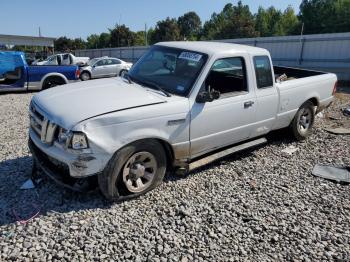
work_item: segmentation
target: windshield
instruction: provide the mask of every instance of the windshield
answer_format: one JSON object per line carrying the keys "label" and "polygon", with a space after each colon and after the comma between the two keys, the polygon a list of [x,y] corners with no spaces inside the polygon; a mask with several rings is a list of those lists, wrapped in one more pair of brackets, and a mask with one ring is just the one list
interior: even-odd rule
{"label": "windshield", "polygon": [[205,54],[181,49],[158,46],[153,46],[135,65],[129,72],[131,80],[141,84],[150,83],[154,86],[160,87],[166,91],[173,94],[185,96],[189,93],[194,83],[207,59],[207,55]]}
{"label": "windshield", "polygon": [[90,60],[87,62],[87,65],[92,66],[96,63],[94,62],[96,62],[100,59],[95,58]]}

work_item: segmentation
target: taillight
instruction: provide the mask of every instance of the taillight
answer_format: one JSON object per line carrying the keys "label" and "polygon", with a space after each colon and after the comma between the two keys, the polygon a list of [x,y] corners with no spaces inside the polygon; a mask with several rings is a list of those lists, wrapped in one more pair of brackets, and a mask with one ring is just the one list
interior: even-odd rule
{"label": "taillight", "polygon": [[80,71],[81,70],[77,69],[75,75],[77,80],[78,78],[79,80],[80,75]]}
{"label": "taillight", "polygon": [[338,81],[336,81],[334,85],[332,95],[334,96],[336,94]]}

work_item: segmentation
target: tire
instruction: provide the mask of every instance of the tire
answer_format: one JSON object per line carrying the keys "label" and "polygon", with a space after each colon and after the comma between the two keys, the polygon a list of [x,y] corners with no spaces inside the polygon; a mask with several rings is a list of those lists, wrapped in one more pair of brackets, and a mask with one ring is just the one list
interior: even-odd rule
{"label": "tire", "polygon": [[123,69],[123,70],[120,71],[119,76],[122,77],[129,71]]}
{"label": "tire", "polygon": [[133,198],[146,193],[159,185],[163,180],[166,170],[166,156],[162,145],[158,142],[154,140],[142,140],[126,146],[116,152],[107,165],[104,171],[98,175],[98,184],[103,195],[108,199],[113,201]]}
{"label": "tire", "polygon": [[57,86],[66,84],[65,80],[62,78],[58,76],[51,76],[44,80],[44,81],[42,89],[44,90],[50,88]]}
{"label": "tire", "polygon": [[80,78],[82,81],[86,81],[91,79],[91,76],[89,72],[84,71],[84,72],[81,73]]}
{"label": "tire", "polygon": [[294,138],[299,141],[305,140],[311,133],[314,122],[315,116],[314,105],[311,101],[307,101],[299,108],[290,126],[290,130]]}

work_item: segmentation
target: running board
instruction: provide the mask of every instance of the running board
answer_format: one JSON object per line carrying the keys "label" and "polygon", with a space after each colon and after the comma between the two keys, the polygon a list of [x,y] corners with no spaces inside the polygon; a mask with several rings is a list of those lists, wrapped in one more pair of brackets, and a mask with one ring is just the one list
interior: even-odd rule
{"label": "running board", "polygon": [[234,146],[225,150],[221,151],[198,160],[191,163],[190,163],[189,167],[189,171],[191,171],[200,167],[206,165],[224,157],[236,152],[249,148],[257,146],[263,144],[267,142],[267,138],[260,138],[258,139]]}

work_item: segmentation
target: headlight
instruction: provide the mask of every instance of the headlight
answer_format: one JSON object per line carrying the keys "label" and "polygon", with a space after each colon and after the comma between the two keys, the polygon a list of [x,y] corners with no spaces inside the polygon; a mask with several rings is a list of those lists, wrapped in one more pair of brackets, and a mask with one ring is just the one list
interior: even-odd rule
{"label": "headlight", "polygon": [[81,149],[86,149],[88,148],[88,144],[87,139],[85,134],[80,132],[76,132],[78,133],[73,133],[73,135],[71,141],[71,145],[72,149],[78,150]]}

